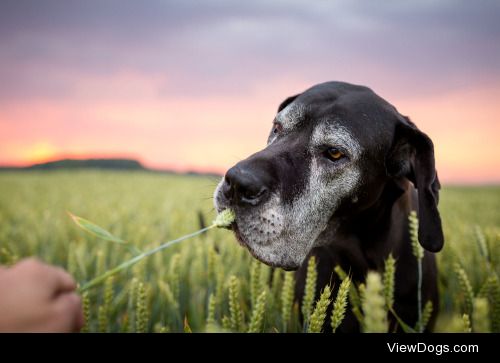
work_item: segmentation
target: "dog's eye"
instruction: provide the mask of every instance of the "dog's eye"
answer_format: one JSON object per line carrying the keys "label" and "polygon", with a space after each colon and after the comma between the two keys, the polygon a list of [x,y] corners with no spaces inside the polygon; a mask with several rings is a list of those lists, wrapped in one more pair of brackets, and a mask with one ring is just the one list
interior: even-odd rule
{"label": "dog's eye", "polygon": [[345,155],[338,149],[334,147],[333,147],[326,150],[325,155],[327,158],[333,161],[336,161],[342,159]]}
{"label": "dog's eye", "polygon": [[283,128],[281,124],[277,122],[274,122],[273,124],[273,128],[272,133],[275,134],[276,134],[282,131],[282,127]]}

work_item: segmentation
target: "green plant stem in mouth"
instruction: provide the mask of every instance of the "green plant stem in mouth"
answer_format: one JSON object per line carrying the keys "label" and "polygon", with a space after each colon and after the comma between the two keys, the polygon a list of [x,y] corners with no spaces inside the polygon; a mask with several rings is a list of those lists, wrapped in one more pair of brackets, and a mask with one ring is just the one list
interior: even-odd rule
{"label": "green plant stem in mouth", "polygon": [[[213,228],[226,228],[234,222],[235,218],[234,212],[230,209],[227,209],[218,214],[216,218],[211,225],[194,232],[171,241],[166,242],[153,249],[140,254],[125,262],[84,284],[79,288],[79,292],[83,292],[105,281],[109,277],[137,263],[143,259],[173,245],[185,240],[201,234]],[[74,219],[73,215],[71,215]]]}
{"label": "green plant stem in mouth", "polygon": [[194,237],[207,231],[217,226],[215,223],[209,226],[192,233],[171,241],[169,241],[153,249],[136,256],[129,260],[124,262],[121,264],[99,276],[86,283],[79,288],[79,292],[83,292],[105,281],[109,277],[137,263],[143,259],[162,250],[182,241],[189,238]]}

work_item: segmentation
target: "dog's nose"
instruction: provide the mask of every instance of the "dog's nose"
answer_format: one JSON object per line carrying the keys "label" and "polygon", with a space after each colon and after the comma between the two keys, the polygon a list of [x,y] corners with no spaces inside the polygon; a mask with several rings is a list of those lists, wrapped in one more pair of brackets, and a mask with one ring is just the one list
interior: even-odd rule
{"label": "dog's nose", "polygon": [[269,188],[266,184],[265,178],[261,175],[246,168],[236,165],[227,171],[223,188],[223,192],[226,198],[234,203],[241,205],[257,205],[265,199],[269,192]]}

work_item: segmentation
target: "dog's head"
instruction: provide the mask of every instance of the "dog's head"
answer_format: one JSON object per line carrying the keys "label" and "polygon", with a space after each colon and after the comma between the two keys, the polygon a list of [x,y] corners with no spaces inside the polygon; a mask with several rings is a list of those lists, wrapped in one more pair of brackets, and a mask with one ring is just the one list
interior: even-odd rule
{"label": "dog's head", "polygon": [[329,82],[314,86],[301,94],[287,98],[279,107],[265,148],[229,169],[215,191],[215,205],[218,212],[229,207],[235,211],[236,220],[232,227],[239,241],[258,259],[267,264],[288,269],[298,269],[312,248],[321,243],[320,235],[326,228],[342,221],[343,216],[360,212],[374,204],[380,196],[387,182],[408,179],[417,187],[419,196],[420,242],[427,250],[436,251],[442,248],[443,239],[437,205],[439,184],[434,166],[433,146],[431,140],[406,118],[400,115],[395,108],[367,88],[339,82]]}

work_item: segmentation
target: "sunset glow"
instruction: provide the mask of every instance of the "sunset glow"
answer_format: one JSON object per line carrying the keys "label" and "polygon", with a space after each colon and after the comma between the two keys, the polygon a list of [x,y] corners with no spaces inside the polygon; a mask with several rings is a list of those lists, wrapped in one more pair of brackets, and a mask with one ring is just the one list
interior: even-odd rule
{"label": "sunset glow", "polygon": [[[348,3],[323,4],[311,8],[306,1],[293,2],[294,6],[256,4],[242,10],[228,3],[225,11],[204,13],[203,9],[179,4],[153,5],[136,11],[140,4],[131,3],[128,10],[87,6],[84,1],[70,6],[50,1],[42,6],[33,1],[33,11],[26,14],[14,5],[0,4],[0,103],[0,165],[22,166],[65,157],[131,157],[152,168],[224,172],[227,168],[263,147],[278,105],[284,99],[320,82],[335,80],[367,85],[409,117],[434,140],[439,176],[446,183],[500,183],[500,51],[496,41],[500,35],[500,26],[489,20],[498,9],[470,12],[467,3],[442,5],[421,5],[417,2],[396,8],[377,10],[352,8]],[[406,23],[392,16],[396,12],[400,17],[422,16],[422,24]],[[68,21],[53,22],[52,13],[70,17]],[[136,21],[136,33],[128,29],[130,19]],[[483,25],[478,30],[462,20]],[[299,16],[307,12],[309,21]],[[185,16],[176,19],[176,11]],[[405,46],[411,40],[411,50]]]}

